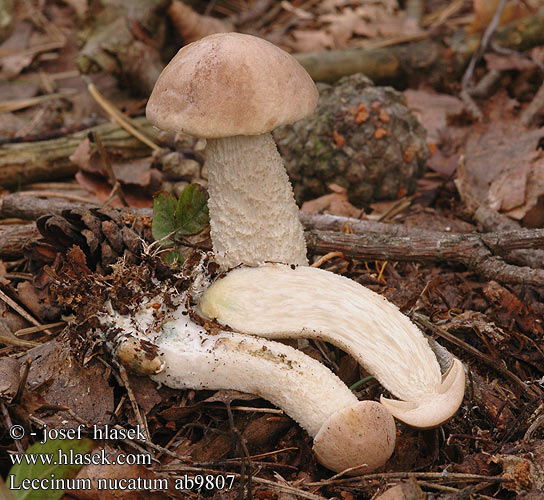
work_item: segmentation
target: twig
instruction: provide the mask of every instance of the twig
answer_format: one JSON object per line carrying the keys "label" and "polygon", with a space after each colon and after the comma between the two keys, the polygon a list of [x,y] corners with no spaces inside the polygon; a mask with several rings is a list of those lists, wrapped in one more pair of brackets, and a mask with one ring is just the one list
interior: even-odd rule
{"label": "twig", "polygon": [[488,476],[477,474],[456,473],[446,472],[400,472],[378,473],[367,474],[346,478],[334,480],[324,480],[317,482],[304,483],[307,487],[319,487],[331,485],[336,485],[354,483],[371,480],[406,479],[412,478],[419,479],[426,479],[439,480],[451,482],[463,481],[464,482],[507,482],[509,479],[499,476]]}
{"label": "twig", "polygon": [[419,313],[414,313],[412,317],[415,322],[430,330],[437,335],[467,352],[481,361],[508,379],[515,383],[526,396],[532,399],[542,397],[539,392],[525,383],[513,373],[504,367],[489,356],[481,352],[472,346],[459,339],[444,329],[432,323],[429,318]]}
{"label": "twig", "polygon": [[[253,476],[253,482],[255,483],[264,485],[271,489],[282,492],[289,493],[298,497],[310,500],[326,500],[325,497],[301,490],[297,488],[262,478]],[[225,475],[224,471],[209,468],[189,466],[187,465],[170,463],[159,468],[158,471],[163,472],[184,472],[207,473],[219,475]],[[240,479],[240,474],[236,473],[232,473],[236,478]]]}
{"label": "twig", "polygon": [[121,112],[109,101],[102,95],[91,81],[87,78],[87,87],[90,94],[95,100],[119,125],[153,150],[157,150],[161,148],[156,144],[143,133],[142,129],[138,130],[136,123],[126,116]]}
{"label": "twig", "polygon": [[[2,412],[4,416],[7,427],[10,428],[14,426],[7,408],[4,402],[0,400],[0,405],[2,409]],[[19,453],[24,453],[24,450],[21,443],[19,439],[15,439],[15,445]]]}
{"label": "twig", "polygon": [[12,299],[5,293],[0,289],[0,300],[2,300],[18,313],[25,319],[36,326],[42,327],[42,325],[39,321],[35,319],[32,315],[25,310],[16,302]]}
{"label": "twig", "polygon": [[[245,440],[236,427],[234,421],[234,419],[230,405],[230,400],[224,397],[223,401],[227,410],[233,441],[233,448],[236,449],[236,442],[238,442],[243,452],[243,459],[241,462],[240,478],[241,476],[239,495],[240,500],[243,500],[244,483],[243,479],[245,475],[247,479],[247,492],[246,496],[248,500],[252,500],[252,465],[249,452],[246,445]],[[247,459],[247,473],[245,472],[246,464]]]}
{"label": "twig", "polygon": [[[473,490],[482,489],[482,484],[471,487],[465,489],[455,488],[427,481],[418,481],[418,485],[440,491],[455,493],[459,494],[459,497],[462,498],[466,496],[468,498],[472,498],[475,496],[484,500],[495,500],[495,498],[482,494],[480,494]],[[483,487],[488,487],[494,483],[483,483]],[[463,494],[463,497],[460,495]]]}
{"label": "twig", "polygon": [[40,332],[45,330],[46,332],[49,328],[53,328],[67,324],[64,320],[59,322],[51,323],[33,327],[23,328],[18,330],[13,334],[18,337],[29,334]]}
{"label": "twig", "polygon": [[29,373],[31,365],[34,360],[29,357],[27,357],[24,363],[23,372],[20,377],[19,384],[17,391],[13,399],[13,403],[19,403],[22,399],[23,395],[25,391]]}
{"label": "twig", "polygon": [[50,100],[64,98],[77,93],[78,91],[74,89],[68,89],[62,92],[47,94],[30,98],[18,99],[4,101],[0,101],[0,113],[7,113],[19,110],[37,105]]}
{"label": "twig", "polygon": [[75,195],[65,193],[50,191],[33,191],[29,190],[27,191],[20,191],[18,194],[21,196],[33,196],[45,198],[54,198],[65,199],[71,201],[75,201],[80,203],[95,204],[97,202],[90,199]]}
{"label": "twig", "polygon": [[464,6],[466,0],[456,0],[440,11],[431,13],[425,16],[422,21],[422,25],[425,27],[429,26],[433,29],[443,24],[451,17],[461,10]]}
{"label": "twig", "polygon": [[490,96],[495,88],[499,82],[502,74],[499,70],[492,69],[487,72],[485,76],[481,78],[479,82],[473,88],[470,93],[471,96],[477,98],[486,98]]}
{"label": "twig", "polygon": [[530,440],[535,431],[540,427],[544,425],[544,403],[542,403],[533,414],[530,418],[531,419],[535,418],[527,430],[524,435],[523,440],[526,441]]}
{"label": "twig", "polygon": [[349,234],[316,230],[307,230],[305,236],[308,246],[312,251],[319,254],[334,251],[341,251],[347,256],[368,260],[437,262],[438,261],[462,263],[470,270],[485,278],[507,283],[523,283],[538,286],[544,286],[544,270],[516,266],[506,263],[493,253],[504,254],[514,249],[531,248],[544,245],[544,230],[522,230],[503,233],[471,234],[460,234],[421,232],[407,236],[393,236],[381,233]]}
{"label": "twig", "polygon": [[311,263],[311,267],[319,267],[326,262],[332,259],[337,257],[346,258],[343,253],[338,251],[333,251],[335,252],[330,252],[325,255],[321,256],[317,261],[312,264]]}
{"label": "twig", "polygon": [[145,430],[146,436],[150,437],[149,436],[149,430],[147,424],[144,420],[140,412],[139,407],[132,390],[126,370],[121,364],[114,361],[114,365],[118,368],[119,374],[126,390],[134,412],[137,421],[140,426],[140,428]]}
{"label": "twig", "polygon": [[479,121],[483,121],[483,114],[474,100],[471,95],[471,92],[465,89],[462,89],[459,95],[465,106],[467,110],[473,118]]}
{"label": "twig", "polygon": [[507,2],[507,0],[499,0],[494,16],[482,36],[480,44],[477,50],[473,55],[465,72],[462,79],[462,87],[466,92],[471,88],[474,70],[476,65],[484,54],[493,35],[499,24],[503,12]]}
{"label": "twig", "polygon": [[[154,443],[150,440],[148,435],[148,439],[144,440],[139,440],[141,439],[134,438],[130,440],[124,440],[127,441],[134,441],[148,446],[161,453],[169,456],[176,459],[180,459],[180,456],[169,450],[161,446]],[[124,428],[118,425],[113,427],[120,430]]]}

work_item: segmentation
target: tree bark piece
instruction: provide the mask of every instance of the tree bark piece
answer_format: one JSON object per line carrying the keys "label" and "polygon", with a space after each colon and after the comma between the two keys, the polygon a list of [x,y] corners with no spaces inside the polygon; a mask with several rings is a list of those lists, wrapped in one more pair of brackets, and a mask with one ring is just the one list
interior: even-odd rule
{"label": "tree bark piece", "polygon": [[[98,134],[109,153],[128,159],[138,157],[142,157],[150,153],[150,149],[117,125],[112,123],[108,123],[80,131],[60,138],[43,141],[4,144],[0,146],[0,187],[12,187],[22,184],[39,181],[57,179],[73,175],[79,169],[69,158],[83,139],[91,132]],[[146,127],[151,135],[157,136],[150,124],[143,118],[137,118],[136,122]],[[93,143],[93,148],[97,147]]]}
{"label": "tree bark piece", "polygon": [[[384,83],[397,81],[411,87],[411,82],[423,79],[440,88],[451,86],[462,73],[472,55],[479,47],[480,35],[467,36],[453,36],[450,46],[431,40],[379,49],[351,48],[353,49],[293,54],[315,81],[333,81],[350,74],[361,72],[375,82]],[[519,51],[544,43],[544,7],[535,14],[513,22],[497,31],[495,41],[500,46]]]}

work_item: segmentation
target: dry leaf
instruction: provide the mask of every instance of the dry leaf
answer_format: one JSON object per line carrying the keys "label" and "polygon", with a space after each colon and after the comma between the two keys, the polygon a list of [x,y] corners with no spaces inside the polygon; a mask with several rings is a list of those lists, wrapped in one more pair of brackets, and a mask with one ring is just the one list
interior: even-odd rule
{"label": "dry leaf", "polygon": [[294,40],[289,44],[293,51],[298,52],[308,52],[319,51],[332,48],[334,47],[334,37],[329,33],[323,30],[293,30],[291,34]]}
{"label": "dry leaf", "polygon": [[544,135],[544,128],[528,131],[508,110],[512,103],[502,93],[490,102],[491,114],[489,122],[476,125],[467,139],[465,147],[465,162],[458,168],[458,177],[455,182],[461,197],[470,211],[475,211],[481,203],[491,204],[506,211],[509,216],[521,219],[536,205],[539,196],[544,195],[544,165],[544,158],[541,152],[537,151],[539,142]]}
{"label": "dry leaf", "polygon": [[[469,31],[474,32],[483,30],[488,26],[496,11],[500,0],[473,0],[473,6],[475,17],[472,25]],[[502,14],[500,22],[501,25],[531,14],[531,13],[524,3],[517,0],[514,0],[507,3]]]}
{"label": "dry leaf", "polygon": [[83,171],[104,176],[107,174],[102,161],[91,150],[91,146],[89,138],[85,137],[77,147],[73,154],[68,158]]}
{"label": "dry leaf", "polygon": [[363,211],[352,205],[348,200],[347,189],[332,183],[329,187],[334,192],[309,201],[304,202],[301,209],[308,212],[319,213],[325,213],[345,217],[360,218],[363,213]]}
{"label": "dry leaf", "polygon": [[76,14],[79,19],[84,19],[87,13],[88,7],[88,0],[64,0],[65,3],[73,8],[76,13]]}
{"label": "dry leaf", "polygon": [[413,90],[409,89],[403,92],[407,101],[407,105],[420,121],[427,131],[429,141],[440,144],[441,140],[441,132],[447,128],[449,116],[461,114],[463,108],[463,104],[461,100],[456,97],[446,94],[440,94],[430,90]]}
{"label": "dry leaf", "polygon": [[530,70],[536,68],[537,66],[535,62],[517,53],[509,55],[503,55],[490,52],[483,56],[486,61],[488,70],[505,71],[515,70],[520,71]]}
{"label": "dry leaf", "polygon": [[511,210],[522,205],[525,201],[526,197],[526,188],[530,167],[528,163],[525,163],[516,168],[509,170],[500,176],[491,183],[486,200],[486,205],[498,211],[504,211]]}
{"label": "dry leaf", "polygon": [[0,50],[10,55],[0,58],[0,65],[2,69],[2,77],[9,79],[16,76],[31,63],[34,57],[34,54],[25,53],[25,49],[29,47],[31,37],[33,29],[31,24],[27,22],[20,22],[15,25],[11,36],[0,45]]}

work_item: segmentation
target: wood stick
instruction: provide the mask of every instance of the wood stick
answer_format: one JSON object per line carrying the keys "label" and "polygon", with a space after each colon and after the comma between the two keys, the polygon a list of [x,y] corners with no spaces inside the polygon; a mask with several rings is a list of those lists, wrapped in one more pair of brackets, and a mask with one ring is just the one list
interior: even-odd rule
{"label": "wood stick", "polygon": [[[544,285],[544,270],[523,266],[517,266],[504,262],[501,257],[519,249],[532,249],[544,247],[544,229],[527,230],[521,229],[487,233],[445,233],[371,221],[363,221],[328,215],[309,214],[301,211],[300,217],[306,229],[305,235],[308,247],[314,253],[343,252],[346,256],[370,260],[380,260],[461,263],[470,270],[487,279],[492,279],[504,283],[523,283],[538,286]],[[47,214],[59,214],[65,209],[80,207],[90,208],[94,205],[68,203],[62,200],[36,198],[18,193],[2,197],[0,207],[0,217],[31,219]],[[33,225],[13,225],[0,228],[0,258],[21,258],[24,244],[30,239],[38,236],[37,231]],[[150,209],[131,210],[140,215],[153,215]],[[346,234],[340,231],[347,225],[357,234]]]}
{"label": "wood stick", "polygon": [[[69,158],[81,142],[90,132],[94,131],[98,133],[109,152],[127,159],[144,156],[150,154],[150,148],[118,126],[117,124],[108,123],[80,131],[60,138],[42,141],[17,143],[7,143],[0,146],[0,187],[14,187],[25,183],[57,179],[74,175],[78,168]],[[156,135],[151,126],[143,117],[133,120],[147,127],[150,135]],[[92,143],[93,148],[97,147]]]}
{"label": "wood stick", "polygon": [[[467,63],[479,46],[480,36],[476,34],[471,36],[450,37],[453,41],[449,47],[441,42],[431,40],[379,49],[351,48],[352,49],[293,54],[315,81],[334,81],[344,76],[361,72],[377,83],[402,82],[402,86],[409,86],[423,78],[438,87],[447,87],[462,74]],[[541,8],[537,13],[509,24],[497,31],[495,40],[500,46],[521,51],[544,43],[544,8]]]}

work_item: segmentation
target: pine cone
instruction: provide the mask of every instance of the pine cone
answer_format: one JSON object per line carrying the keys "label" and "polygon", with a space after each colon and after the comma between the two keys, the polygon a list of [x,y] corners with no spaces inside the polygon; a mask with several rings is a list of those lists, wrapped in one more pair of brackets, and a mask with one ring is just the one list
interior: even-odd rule
{"label": "pine cone", "polygon": [[414,192],[417,179],[422,176],[429,153],[426,141],[426,131],[407,107],[403,95],[389,87],[374,87],[369,79],[359,73],[341,79],[333,85],[319,84],[320,98],[316,111],[309,117],[293,124],[277,128],[273,134],[288,171],[297,201],[302,202],[328,193],[328,185],[334,183],[346,188],[349,201],[359,207],[378,200],[395,199]]}
{"label": "pine cone", "polygon": [[130,212],[118,210],[110,207],[97,209],[76,208],[62,211],[61,215],[46,215],[37,219],[36,224],[39,231],[45,238],[35,241],[31,249],[31,258],[44,264],[51,264],[62,259],[67,250],[75,245],[79,247],[85,255],[89,269],[105,274],[109,273],[109,266],[122,256],[130,263],[139,263],[141,259],[142,241],[153,241],[151,233],[151,218],[146,216],[138,216]]}

